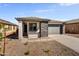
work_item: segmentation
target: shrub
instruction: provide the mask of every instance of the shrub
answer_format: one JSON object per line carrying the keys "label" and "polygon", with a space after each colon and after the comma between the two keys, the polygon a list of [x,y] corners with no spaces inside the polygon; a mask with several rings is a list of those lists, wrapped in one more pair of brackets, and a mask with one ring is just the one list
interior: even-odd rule
{"label": "shrub", "polygon": [[48,49],[44,49],[42,50],[46,53],[49,53],[50,50]]}
{"label": "shrub", "polygon": [[25,42],[24,45],[27,45],[28,43],[29,42]]}
{"label": "shrub", "polygon": [[0,35],[0,41],[2,41],[3,37],[1,32]]}
{"label": "shrub", "polygon": [[29,55],[29,53],[31,52],[27,51],[23,54],[25,55]]}
{"label": "shrub", "polygon": [[0,46],[0,51],[1,53],[1,49],[2,49]]}

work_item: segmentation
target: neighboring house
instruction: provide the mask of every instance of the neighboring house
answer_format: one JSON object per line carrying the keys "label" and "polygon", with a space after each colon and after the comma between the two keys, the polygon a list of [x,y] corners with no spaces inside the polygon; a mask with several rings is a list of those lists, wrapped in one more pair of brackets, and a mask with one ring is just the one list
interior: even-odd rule
{"label": "neighboring house", "polygon": [[[17,25],[14,24],[8,21],[1,19],[0,20],[0,33],[2,33],[4,37],[4,30],[6,30],[6,36],[7,36],[15,32],[16,32],[17,28]],[[6,27],[8,28],[5,28]]]}
{"label": "neighboring house", "polygon": [[19,30],[18,34],[19,32],[18,36],[19,34],[19,39],[22,39],[26,37],[31,38],[44,37],[46,37],[50,34],[62,34],[63,32],[63,22],[59,21],[56,21],[48,19],[41,18],[35,17],[19,17],[15,19],[19,22],[18,26],[19,24]]}
{"label": "neighboring house", "polygon": [[72,19],[74,20],[66,21],[65,24],[65,33],[68,34],[79,34],[79,19]]}

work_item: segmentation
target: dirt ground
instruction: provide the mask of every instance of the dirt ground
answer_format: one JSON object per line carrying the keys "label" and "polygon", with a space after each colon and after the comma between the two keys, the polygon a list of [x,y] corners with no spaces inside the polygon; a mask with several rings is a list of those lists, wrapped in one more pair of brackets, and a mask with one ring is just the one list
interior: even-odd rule
{"label": "dirt ground", "polygon": [[18,40],[12,40],[7,42],[9,43],[7,44],[6,45],[6,55],[9,56],[79,56],[79,53],[78,53],[67,47],[54,40],[50,41],[45,41],[33,42],[35,41],[31,42],[27,42],[24,44],[22,43]]}

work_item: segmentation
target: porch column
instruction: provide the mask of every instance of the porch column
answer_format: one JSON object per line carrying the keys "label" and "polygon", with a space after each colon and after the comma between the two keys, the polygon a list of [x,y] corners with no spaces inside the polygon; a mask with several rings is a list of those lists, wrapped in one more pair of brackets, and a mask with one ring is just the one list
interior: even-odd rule
{"label": "porch column", "polygon": [[27,22],[27,32],[29,38],[29,22]]}
{"label": "porch column", "polygon": [[37,29],[39,29],[39,22],[37,22]]}
{"label": "porch column", "polygon": [[65,25],[63,25],[63,34],[65,34]]}
{"label": "porch column", "polygon": [[18,31],[19,39],[23,39],[23,25],[22,21],[19,21],[19,25],[18,23],[19,27],[18,29],[20,30],[18,30],[19,32]]}
{"label": "porch column", "polygon": [[38,21],[37,24],[37,33],[39,38],[40,33],[38,32],[40,32],[39,23]]}

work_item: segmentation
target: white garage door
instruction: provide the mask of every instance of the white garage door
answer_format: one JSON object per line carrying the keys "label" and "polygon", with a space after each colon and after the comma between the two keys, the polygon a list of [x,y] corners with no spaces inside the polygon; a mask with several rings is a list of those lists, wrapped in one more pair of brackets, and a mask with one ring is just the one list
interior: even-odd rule
{"label": "white garage door", "polygon": [[60,34],[60,27],[55,27],[52,26],[48,27],[48,34]]}

